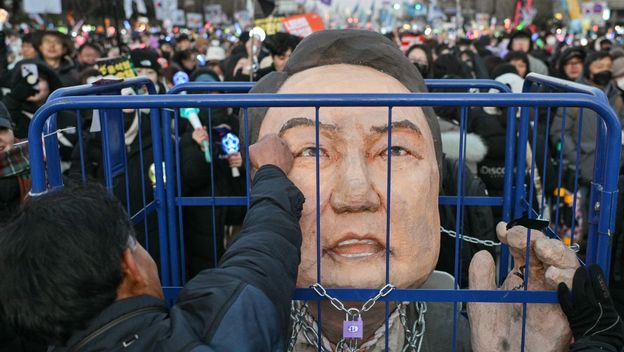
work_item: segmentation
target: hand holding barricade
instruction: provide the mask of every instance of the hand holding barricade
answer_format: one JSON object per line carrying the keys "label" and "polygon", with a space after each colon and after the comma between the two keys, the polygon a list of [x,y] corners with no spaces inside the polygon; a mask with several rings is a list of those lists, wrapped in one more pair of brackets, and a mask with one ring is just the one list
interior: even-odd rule
{"label": "hand holding barricade", "polygon": [[[514,259],[514,267],[502,285],[501,290],[555,290],[560,281],[570,285],[575,271],[579,265],[575,252],[556,239],[549,239],[540,231],[530,230],[523,226],[515,226],[508,229],[506,223],[502,222],[497,225],[497,234],[502,243],[507,244]],[[471,323],[471,333],[472,347],[476,351],[520,350],[523,316],[523,304],[469,303],[468,312]],[[572,335],[565,315],[557,304],[526,304],[526,328],[525,351],[560,351],[567,350]],[[496,270],[494,260],[488,251],[481,251],[476,254],[471,262],[469,272],[469,284],[471,290],[496,290],[495,276]],[[530,232],[530,245],[529,252],[531,257],[526,267],[527,237]]]}

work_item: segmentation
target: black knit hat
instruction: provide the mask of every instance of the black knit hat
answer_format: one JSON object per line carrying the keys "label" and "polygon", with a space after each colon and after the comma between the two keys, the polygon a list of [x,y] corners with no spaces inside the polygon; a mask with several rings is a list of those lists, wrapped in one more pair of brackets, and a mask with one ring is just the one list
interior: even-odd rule
{"label": "black knit hat", "polygon": [[526,30],[517,30],[511,34],[507,49],[512,51],[512,44],[515,39],[524,39],[524,38],[528,39],[530,43],[530,47],[529,51],[531,51],[532,45],[532,36],[530,32]]}
{"label": "black knit hat", "polygon": [[584,61],[587,55],[586,51],[583,48],[579,47],[571,47],[567,49],[561,54],[560,63],[560,65],[564,65],[573,58],[578,58],[582,61]]}
{"label": "black knit hat", "polygon": [[130,52],[130,55],[132,63],[135,68],[147,68],[152,69],[158,72],[162,68],[158,62],[159,55],[155,50],[147,48],[144,49],[135,49]]}
{"label": "black knit hat", "polygon": [[[267,75],[257,83],[250,93],[277,93],[285,81],[297,73],[316,67],[340,64],[358,65],[369,67],[384,73],[398,80],[411,92],[428,92],[424,81],[418,70],[396,46],[392,41],[378,33],[359,30],[327,30],[314,33],[303,40],[296,48],[288,60],[283,72],[273,72]],[[436,116],[430,107],[423,107],[424,115],[432,135],[438,164],[441,177],[442,173],[442,148],[439,124]],[[249,109],[249,119],[250,145],[257,140],[262,122],[268,110],[267,108]]]}

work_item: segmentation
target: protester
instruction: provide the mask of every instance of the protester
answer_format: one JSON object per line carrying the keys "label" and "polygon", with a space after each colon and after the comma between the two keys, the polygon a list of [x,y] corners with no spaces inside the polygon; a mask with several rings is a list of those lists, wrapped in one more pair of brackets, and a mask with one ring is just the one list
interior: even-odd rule
{"label": "protester", "polygon": [[32,32],[24,35],[21,39],[22,43],[21,48],[21,57],[24,59],[32,59],[37,58],[38,54],[37,52],[38,42],[40,34],[36,32]]}
{"label": "protester", "polygon": [[265,42],[266,47],[270,54],[271,64],[268,68],[260,69],[257,74],[258,80],[273,71],[282,72],[291,54],[301,40],[301,38],[287,33],[278,33],[267,38]]}
{"label": "protester", "polygon": [[157,93],[162,94],[166,93],[167,88],[163,83],[161,77],[161,66],[158,61],[158,53],[152,49],[135,49],[130,52],[130,58],[137,75],[147,77],[154,83]]}
{"label": "protester", "polygon": [[504,60],[509,63],[515,67],[518,74],[521,78],[525,78],[528,73],[531,72],[531,68],[529,59],[527,54],[523,52],[519,51],[513,51],[508,53]]}
{"label": "protester", "polygon": [[181,70],[189,75],[191,75],[193,71],[197,68],[197,53],[190,49],[180,51],[176,52],[173,58],[173,62],[178,65]]}
{"label": "protester", "polygon": [[102,51],[100,47],[96,44],[87,42],[78,49],[77,66],[78,71],[80,72],[87,68],[92,67],[96,64],[96,62],[102,55]]}
{"label": "protester", "polygon": [[49,30],[42,33],[39,45],[37,48],[41,58],[54,70],[61,80],[63,86],[71,86],[79,84],[78,75],[74,62],[71,58],[73,49],[66,35],[54,30]]}
{"label": "protester", "polygon": [[568,80],[575,81],[580,78],[583,73],[583,64],[586,57],[586,52],[581,48],[576,47],[572,47],[565,50],[561,55],[558,62],[557,66],[559,77]]}
{"label": "protester", "polygon": [[407,48],[406,55],[411,62],[415,65],[421,74],[425,79],[430,77],[431,71],[432,61],[433,61],[430,50],[423,45],[417,44]]}
{"label": "protester", "polygon": [[117,200],[113,198],[101,187],[90,186],[66,187],[32,199],[18,215],[0,229],[0,315],[13,326],[43,338],[51,345],[50,352],[75,350],[92,351],[126,348],[143,351],[192,349],[196,350],[269,351],[286,349],[290,302],[297,276],[296,270],[300,257],[301,231],[298,223],[304,199],[300,192],[286,177],[293,164],[292,154],[277,136],[269,136],[250,149],[250,157],[256,171],[252,191],[252,200],[243,231],[227,251],[218,268],[204,271],[182,290],[175,305],[169,309],[164,301],[157,268],[153,260],[137,241],[127,214]]}
{"label": "protester", "polygon": [[531,55],[531,52],[533,48],[531,33],[524,30],[520,30],[512,33],[508,46],[508,51],[518,51],[526,53],[528,57],[532,71],[540,74],[547,75],[549,74],[547,67],[543,61]]}

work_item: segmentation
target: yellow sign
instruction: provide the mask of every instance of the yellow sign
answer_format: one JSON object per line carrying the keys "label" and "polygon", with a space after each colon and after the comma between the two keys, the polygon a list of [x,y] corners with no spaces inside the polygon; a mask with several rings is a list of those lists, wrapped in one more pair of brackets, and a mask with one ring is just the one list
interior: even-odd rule
{"label": "yellow sign", "polygon": [[96,62],[96,68],[98,69],[102,76],[115,76],[119,78],[132,78],[137,76],[130,61],[127,56],[120,56],[122,57],[111,58],[107,58],[101,59]]}
{"label": "yellow sign", "polygon": [[267,17],[269,18],[257,19],[255,21],[255,25],[263,29],[267,35],[272,35],[278,32],[282,31],[282,22],[285,17]]}

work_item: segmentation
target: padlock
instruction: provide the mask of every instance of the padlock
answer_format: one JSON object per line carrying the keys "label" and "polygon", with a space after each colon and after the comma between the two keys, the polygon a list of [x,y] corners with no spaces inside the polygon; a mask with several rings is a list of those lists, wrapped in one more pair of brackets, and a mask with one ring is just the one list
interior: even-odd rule
{"label": "padlock", "polygon": [[359,314],[357,320],[349,320],[348,315],[346,319],[343,323],[343,339],[363,339],[363,322]]}

